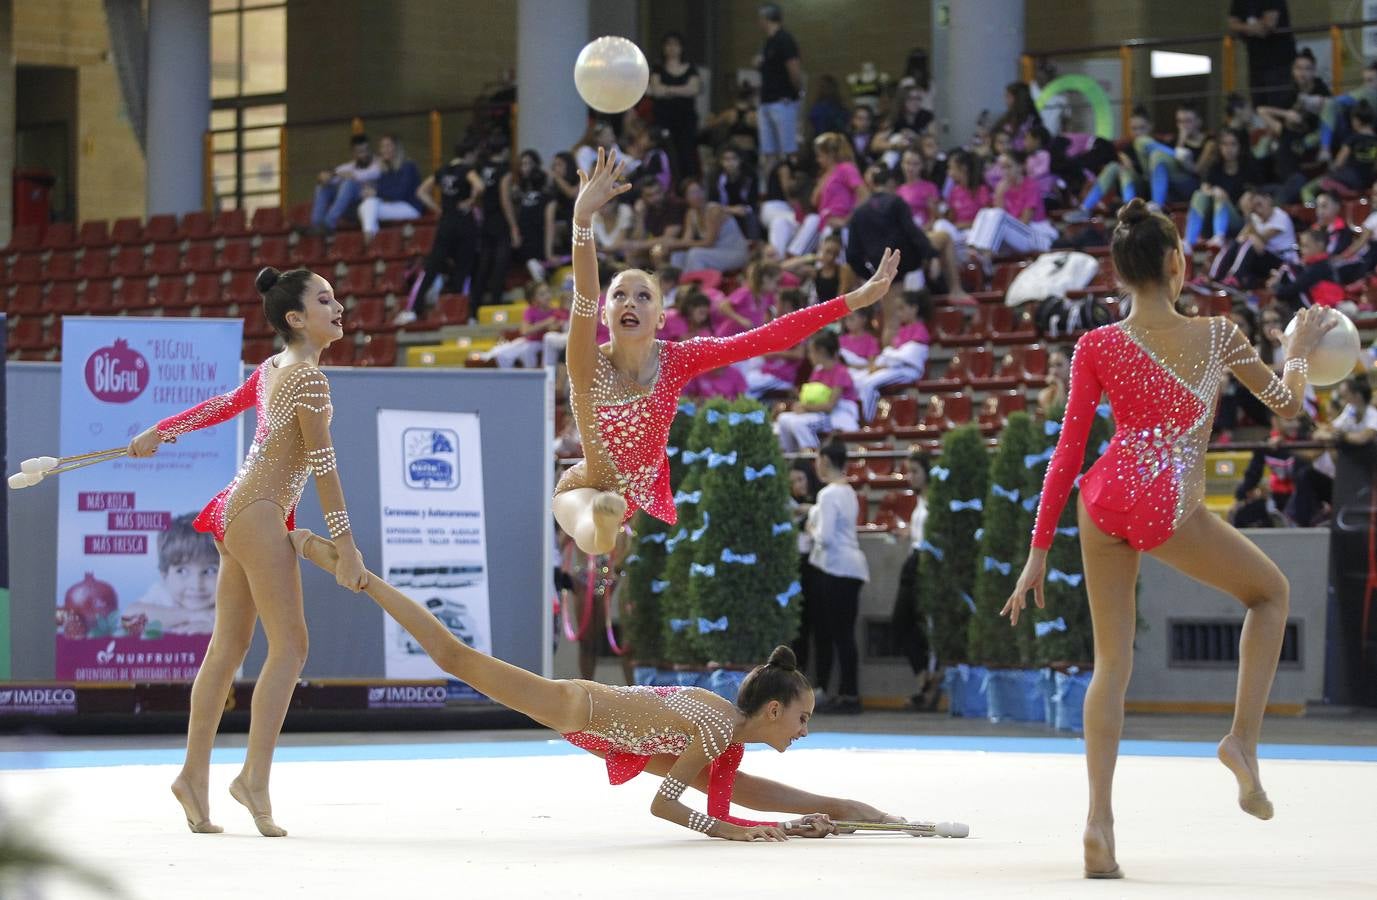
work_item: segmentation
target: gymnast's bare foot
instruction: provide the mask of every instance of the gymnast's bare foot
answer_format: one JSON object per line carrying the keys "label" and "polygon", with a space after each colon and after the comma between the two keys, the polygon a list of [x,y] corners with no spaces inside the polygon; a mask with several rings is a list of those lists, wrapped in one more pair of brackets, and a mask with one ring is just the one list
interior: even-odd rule
{"label": "gymnast's bare foot", "polygon": [[593,553],[604,554],[612,551],[627,508],[626,500],[620,495],[610,492],[602,492],[594,499],[592,511],[595,525],[594,546]]}
{"label": "gymnast's bare foot", "polygon": [[297,555],[313,563],[329,572],[334,573],[339,557],[333,543],[307,529],[301,528],[289,532],[289,538]]}
{"label": "gymnast's bare foot", "polygon": [[182,772],[172,783],[171,790],[183,809],[189,829],[194,833],[222,833],[224,828],[209,822],[208,803],[199,799],[207,795],[209,789],[203,786],[200,791],[195,790],[186,774]]}
{"label": "gymnast's bare foot", "polygon": [[245,784],[242,775],[235,778],[229,789],[231,796],[249,810],[260,834],[266,837],[282,837],[287,835],[287,831],[276,824],[272,817],[271,804],[266,791],[253,791]]}
{"label": "gymnast's bare foot", "polygon": [[1085,877],[1093,879],[1118,879],[1124,876],[1115,859],[1114,838],[1112,824],[1104,825],[1088,822],[1083,834]]}
{"label": "gymnast's bare foot", "polygon": [[1251,751],[1245,750],[1243,742],[1235,735],[1229,734],[1218,744],[1217,757],[1235,775],[1239,790],[1238,801],[1240,808],[1247,813],[1263,820],[1271,819],[1274,813],[1273,806],[1261,786],[1255,748]]}

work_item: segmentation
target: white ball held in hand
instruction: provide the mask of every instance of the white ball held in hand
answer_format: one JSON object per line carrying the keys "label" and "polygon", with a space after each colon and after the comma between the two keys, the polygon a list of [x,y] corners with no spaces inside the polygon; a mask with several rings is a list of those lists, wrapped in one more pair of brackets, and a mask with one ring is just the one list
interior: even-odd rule
{"label": "white ball held in hand", "polygon": [[[1316,348],[1309,356],[1309,383],[1315,386],[1325,386],[1334,384],[1349,376],[1356,366],[1361,347],[1358,330],[1350,318],[1337,310],[1328,309],[1326,315],[1337,318],[1338,324],[1323,335]],[[1294,317],[1284,332],[1288,337],[1293,334],[1298,320]]]}
{"label": "white ball held in hand", "polygon": [[643,53],[635,43],[623,37],[605,36],[596,39],[586,45],[577,57],[574,68],[575,85],[580,95],[589,106],[602,113],[620,113],[632,107],[644,96],[649,81],[649,66]]}

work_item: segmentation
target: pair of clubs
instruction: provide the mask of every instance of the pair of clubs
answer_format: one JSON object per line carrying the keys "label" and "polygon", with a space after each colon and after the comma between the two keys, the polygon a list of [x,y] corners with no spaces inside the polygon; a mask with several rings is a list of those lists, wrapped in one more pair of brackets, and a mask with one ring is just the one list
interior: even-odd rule
{"label": "pair of clubs", "polygon": [[8,484],[11,489],[18,490],[38,484],[48,476],[55,475],[122,457],[127,455],[127,447],[121,447],[66,457],[43,456],[30,458],[23,461],[19,472],[8,477]]}

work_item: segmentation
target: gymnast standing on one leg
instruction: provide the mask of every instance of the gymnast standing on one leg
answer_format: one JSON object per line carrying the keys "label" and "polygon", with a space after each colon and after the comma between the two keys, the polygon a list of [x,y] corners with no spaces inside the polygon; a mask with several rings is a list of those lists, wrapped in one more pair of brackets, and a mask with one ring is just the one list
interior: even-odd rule
{"label": "gymnast standing on one leg", "polygon": [[1064,426],[1046,475],[1028,561],[1003,611],[1015,625],[1031,589],[1042,608],[1046,559],[1056,525],[1082,463],[1087,437],[1102,394],[1108,395],[1117,429],[1107,449],[1080,481],[1079,533],[1094,634],[1094,673],[1083,704],[1090,810],[1083,838],[1086,878],[1122,878],[1115,855],[1111,793],[1132,660],[1136,605],[1134,595],[1141,553],[1148,553],[1194,579],[1234,596],[1247,607],[1240,642],[1240,663],[1232,728],[1218,746],[1218,758],[1237,778],[1240,808],[1263,820],[1274,812],[1260,782],[1256,752],[1266,702],[1278,662],[1289,603],[1289,586],[1281,570],[1251,542],[1204,507],[1204,457],[1220,382],[1229,372],[1278,414],[1289,419],[1301,413],[1309,356],[1336,321],[1320,309],[1303,310],[1288,343],[1284,377],[1279,379],[1228,317],[1182,317],[1174,308],[1186,270],[1180,238],[1172,222],[1137,199],[1124,206],[1112,239],[1113,266],[1132,296],[1132,312],[1126,320],[1095,329],[1080,338],[1071,362],[1070,389]]}
{"label": "gymnast standing on one leg", "polygon": [[234,480],[211,500],[194,522],[196,530],[213,533],[221,559],[214,624],[208,650],[192,687],[185,762],[172,787],[193,833],[218,833],[224,829],[209,820],[208,784],[211,749],[232,681],[247,652],[257,619],[262,621],[269,648],[253,692],[247,752],[243,769],[230,785],[231,796],[250,810],[259,833],[272,838],[288,833],[273,821],[268,787],[271,762],[286,711],[306,658],[308,641],[299,568],[287,532],[294,527],[294,510],[309,477],[314,474],[327,527],[337,542],[342,560],[335,573],[339,584],[357,592],[365,579],[363,560],[353,541],[329,430],[332,409],[328,382],[318,366],[321,351],[343,336],[342,307],[324,278],[302,268],[282,273],[267,267],[256,278],[267,320],[283,340],[286,349],[261,363],[240,387],[156,424],[132,440],[128,454],[145,458],[181,434],[227,421],[253,406],[258,418],[252,447]]}
{"label": "gymnast standing on one leg", "polygon": [[886,251],[870,281],[849,294],[780,317],[759,328],[725,338],[697,338],[676,343],[656,340],[655,334],[664,323],[663,302],[657,280],[639,268],[620,271],[609,284],[603,316],[611,335],[607,345],[596,344],[598,270],[591,223],[594,213],[630,187],[620,181],[625,165],[600,150],[593,173],[579,172],[580,191],[574,207],[573,232],[574,299],[566,355],[572,411],[584,441],[585,459],[565,472],[557,486],[552,508],[558,523],[586,554],[603,554],[612,548],[618,529],[638,507],[672,525],[676,520],[665,449],[681,388],[694,376],[760,354],[784,350],[851,311],[873,304],[886,294],[901,262],[897,251]]}
{"label": "gymnast standing on one leg", "polygon": [[[781,752],[807,734],[814,703],[812,692],[788,647],[776,648],[767,664],[756,667],[742,683],[736,704],[702,688],[658,687],[612,687],[588,680],[550,680],[480,652],[459,641],[433,614],[372,573],[365,572],[363,590],[412,635],[443,670],[496,701],[562,734],[569,742],[605,759],[610,782],[620,785],[646,770],[665,778],[650,806],[654,815],[713,837],[741,841],[779,841],[791,836],[822,837],[837,831],[831,820],[903,822],[857,801],[817,795],[737,771],[747,743],[764,743]],[[340,578],[339,546],[302,528],[291,533],[291,542],[302,557]],[[752,821],[730,815],[732,799],[749,808],[802,814],[802,818],[787,822]],[[689,786],[707,794],[707,816],[678,801]]]}

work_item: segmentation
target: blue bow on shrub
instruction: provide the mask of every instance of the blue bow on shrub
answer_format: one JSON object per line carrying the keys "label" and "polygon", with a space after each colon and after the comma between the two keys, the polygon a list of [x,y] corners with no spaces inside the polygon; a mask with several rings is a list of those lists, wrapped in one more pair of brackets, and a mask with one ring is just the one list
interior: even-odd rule
{"label": "blue bow on shrub", "polygon": [[732,451],[726,454],[720,454],[709,451],[708,456],[708,468],[712,469],[724,464],[732,465],[736,463],[737,457],[737,451]]}
{"label": "blue bow on shrub", "polygon": [[705,414],[705,418],[708,424],[716,424],[724,416],[716,410],[708,409]]}
{"label": "blue bow on shrub", "polygon": [[964,510],[982,511],[983,507],[983,503],[978,497],[967,501],[957,500],[952,500],[949,505],[952,512],[958,512]]}
{"label": "blue bow on shrub", "polygon": [[1040,500],[1041,493],[1039,493],[1026,498],[1023,502],[1023,507],[1026,511],[1031,512],[1035,510]]}
{"label": "blue bow on shrub", "polygon": [[672,458],[680,452],[680,448],[676,446],[671,445],[667,445],[666,449],[666,453],[667,457]]}
{"label": "blue bow on shrub", "polygon": [[666,580],[653,580],[650,584],[650,589],[653,594],[660,594],[670,586],[670,582]]}
{"label": "blue bow on shrub", "polygon": [[1098,452],[1101,456],[1108,450],[1110,446],[1110,442],[1106,440],[1099,445]]}
{"label": "blue bow on shrub", "polygon": [[721,632],[725,632],[728,627],[728,617],[724,615],[716,620],[711,620],[699,617],[698,622],[698,629],[700,634],[705,634],[716,631]]}
{"label": "blue bow on shrub", "polygon": [[741,424],[741,422],[746,421],[761,425],[765,424],[766,418],[764,409],[759,409],[749,413],[731,412],[728,415],[728,424],[732,426]]}
{"label": "blue bow on shrub", "polygon": [[698,528],[693,530],[689,537],[690,542],[696,542],[700,540],[709,528],[710,520],[710,513],[705,511],[703,514],[703,524]]}
{"label": "blue bow on shrub", "polygon": [[704,450],[695,452],[690,450],[683,451],[682,460],[683,464],[691,464],[701,459],[706,459],[712,453],[711,448],[705,448]]}
{"label": "blue bow on shrub", "polygon": [[1078,527],[1072,526],[1067,527],[1061,527],[1054,530],[1056,534],[1070,537],[1074,537],[1078,535]]}
{"label": "blue bow on shrub", "polygon": [[751,467],[749,465],[745,467],[744,474],[745,481],[750,482],[764,477],[776,475],[776,470],[774,464],[769,464],[758,470]]}
{"label": "blue bow on shrub", "polygon": [[700,503],[702,494],[701,490],[692,492],[686,492],[681,490],[673,497],[673,502],[676,506],[686,502],[695,504]]}
{"label": "blue bow on shrub", "polygon": [[986,555],[983,560],[984,571],[998,570],[1002,575],[1007,576],[1011,569],[1011,563],[1007,562],[1002,562]]}
{"label": "blue bow on shrub", "polygon": [[1034,623],[1035,637],[1040,638],[1045,636],[1055,631],[1063,632],[1067,631],[1067,626],[1063,618],[1060,617],[1054,620]]}
{"label": "blue bow on shrub", "polygon": [[785,522],[777,523],[772,526],[772,536],[778,536],[782,534],[789,533],[793,528],[793,523],[788,521]]}
{"label": "blue bow on shrub", "polygon": [[1109,403],[1101,403],[1096,408],[1096,412],[1099,417],[1108,418],[1111,416],[1111,407]]}
{"label": "blue bow on shrub", "polygon": [[662,532],[658,533],[646,535],[641,539],[645,542],[650,543],[665,543],[667,538],[667,534]]}
{"label": "blue bow on shrub", "polygon": [[801,593],[801,585],[799,581],[793,581],[785,591],[776,595],[775,598],[781,607],[787,606],[791,598]]}
{"label": "blue bow on shrub", "polygon": [[681,631],[692,623],[692,621],[688,619],[678,619],[670,618],[669,624],[672,631],[676,633]]}
{"label": "blue bow on shrub", "polygon": [[983,538],[984,532],[984,528],[977,528],[973,535],[974,539],[978,542]]}
{"label": "blue bow on shrub", "polygon": [[1074,574],[1069,574],[1054,568],[1049,571],[1047,579],[1051,582],[1063,582],[1071,587],[1075,587],[1079,585],[1083,579],[1083,575],[1078,573]]}
{"label": "blue bow on shrub", "polygon": [[961,596],[963,600],[968,606],[971,612],[974,613],[977,611],[977,607],[972,597],[967,592],[962,592]]}
{"label": "blue bow on shrub", "polygon": [[623,561],[623,565],[630,565],[641,560],[639,554],[631,554],[626,557]]}
{"label": "blue bow on shrub", "polygon": [[1008,489],[995,483],[991,488],[992,493],[997,497],[1001,497],[1013,503],[1017,503],[1019,499],[1019,491],[1016,489]]}
{"label": "blue bow on shrub", "polygon": [[690,575],[703,575],[707,577],[715,577],[715,567],[712,563],[704,565],[696,563],[690,563]]}
{"label": "blue bow on shrub", "polygon": [[688,537],[687,529],[681,527],[678,533],[672,537],[665,540],[665,544],[666,552],[671,553],[678,544]]}
{"label": "blue bow on shrub", "polygon": [[1054,448],[1049,448],[1037,454],[1029,454],[1024,456],[1024,461],[1025,467],[1030,469],[1034,468],[1041,463],[1050,460],[1054,452]]}
{"label": "blue bow on shrub", "polygon": [[918,544],[918,549],[929,553],[939,561],[943,560],[944,552],[940,549],[925,539]]}
{"label": "blue bow on shrub", "polygon": [[696,414],[697,408],[694,403],[686,401],[681,401],[678,405],[678,411],[687,415],[692,416]]}
{"label": "blue bow on shrub", "polygon": [[1051,436],[1059,433],[1062,427],[1061,423],[1051,420],[1049,420],[1044,423],[1044,431],[1047,436]]}
{"label": "blue bow on shrub", "polygon": [[736,554],[728,548],[723,548],[720,559],[724,563],[735,563],[747,565],[752,565],[756,563],[757,557],[756,553]]}
{"label": "blue bow on shrub", "polygon": [[930,471],[931,476],[941,481],[946,481],[950,474],[950,470],[941,466],[933,466]]}

